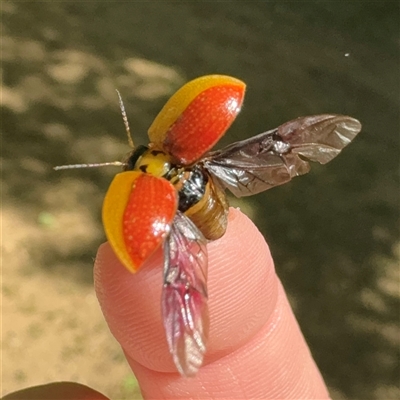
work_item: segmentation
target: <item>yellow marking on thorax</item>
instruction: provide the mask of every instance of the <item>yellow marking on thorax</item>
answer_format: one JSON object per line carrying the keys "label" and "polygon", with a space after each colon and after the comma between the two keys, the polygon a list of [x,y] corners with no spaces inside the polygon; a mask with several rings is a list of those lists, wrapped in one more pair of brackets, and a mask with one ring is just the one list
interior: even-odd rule
{"label": "yellow marking on thorax", "polygon": [[148,173],[155,176],[161,177],[165,175],[170,170],[171,166],[171,161],[170,157],[166,154],[162,152],[156,152],[153,150],[149,150],[142,155],[139,159],[135,165],[135,169]]}

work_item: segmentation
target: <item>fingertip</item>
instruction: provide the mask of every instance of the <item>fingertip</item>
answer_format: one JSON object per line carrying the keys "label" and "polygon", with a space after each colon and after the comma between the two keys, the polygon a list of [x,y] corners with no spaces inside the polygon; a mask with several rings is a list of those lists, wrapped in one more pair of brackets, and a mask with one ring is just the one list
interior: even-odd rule
{"label": "fingertip", "polygon": [[[209,363],[239,347],[257,332],[266,321],[273,310],[276,299],[276,278],[269,250],[262,236],[252,222],[238,210],[230,209],[228,230],[221,239],[208,244],[209,266],[208,291],[209,295],[210,325],[209,343],[205,363]],[[131,274],[118,261],[107,243],[99,248],[95,263],[95,287],[100,304],[111,331],[128,354],[135,360],[151,369],[173,372],[175,369],[168,351],[162,323],[160,298],[161,300],[163,258],[161,249],[135,274]]]}

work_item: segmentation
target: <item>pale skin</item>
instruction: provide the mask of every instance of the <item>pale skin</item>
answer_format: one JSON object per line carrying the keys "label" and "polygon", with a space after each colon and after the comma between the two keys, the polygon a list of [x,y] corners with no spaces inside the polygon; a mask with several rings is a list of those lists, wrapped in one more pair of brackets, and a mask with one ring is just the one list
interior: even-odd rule
{"label": "pale skin", "polygon": [[[237,210],[231,208],[227,232],[220,240],[208,244],[209,262],[208,282],[210,315],[210,333],[206,358],[203,366],[194,378],[183,378],[176,371],[167,348],[161,321],[160,300],[162,276],[162,254],[161,250],[134,275],[127,271],[118,261],[109,245],[105,244],[100,247],[95,263],[95,287],[105,317],[110,329],[124,350],[127,360],[139,382],[144,399],[330,399],[327,389],[300,330],[286,297],[285,292],[276,274],[268,246],[264,239],[250,219]],[[92,396],[82,398],[94,400],[106,398],[94,392]]]}

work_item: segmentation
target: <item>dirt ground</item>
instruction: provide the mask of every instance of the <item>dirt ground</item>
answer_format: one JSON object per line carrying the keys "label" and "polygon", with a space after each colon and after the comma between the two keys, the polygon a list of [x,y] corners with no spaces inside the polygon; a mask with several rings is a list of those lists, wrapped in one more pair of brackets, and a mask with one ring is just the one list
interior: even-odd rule
{"label": "dirt ground", "polygon": [[334,4],[330,2],[285,3],[241,2],[142,2],[122,3],[92,2],[34,2],[2,1],[2,117],[2,364],[1,395],[31,385],[67,379],[90,385],[116,400],[141,398],[137,384],[104,320],[93,290],[92,266],[97,247],[104,239],[100,218],[102,200],[115,169],[52,171],[52,165],[119,160],[128,150],[114,88],[122,92],[136,143],[146,143],[146,129],[166,99],[187,79],[210,73],[224,73],[239,77],[249,83],[244,109],[222,144],[262,132],[297,116],[329,112],[348,114],[360,119],[364,127],[359,139],[330,166],[317,167],[306,177],[237,205],[249,210],[271,246],[276,264],[309,345],[335,399],[366,399],[383,400],[399,398],[399,304],[398,165],[399,99],[398,6],[395,2]]}

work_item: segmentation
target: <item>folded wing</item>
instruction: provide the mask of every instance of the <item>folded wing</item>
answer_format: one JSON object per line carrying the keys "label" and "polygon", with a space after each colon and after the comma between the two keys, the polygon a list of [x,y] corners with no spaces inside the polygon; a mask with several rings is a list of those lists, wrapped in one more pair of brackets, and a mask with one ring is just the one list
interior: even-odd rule
{"label": "folded wing", "polygon": [[206,241],[196,226],[183,214],[178,211],[174,220],[169,237],[164,244],[165,263],[164,268],[164,281],[162,297],[162,304],[163,320],[169,349],[178,370],[183,376],[194,376],[203,362],[208,334],[208,327],[209,323],[207,301],[207,256]]}

